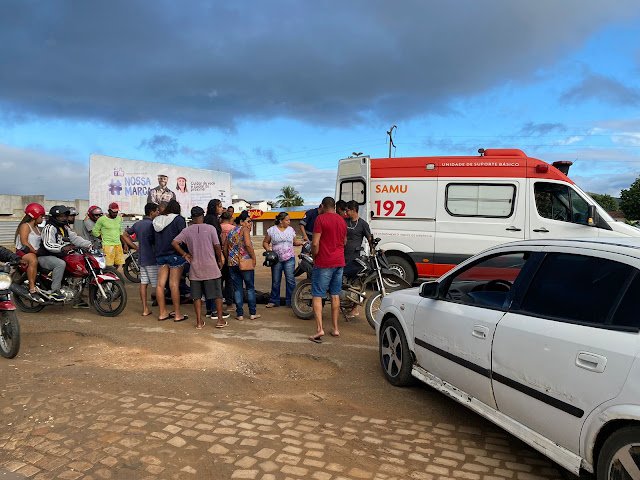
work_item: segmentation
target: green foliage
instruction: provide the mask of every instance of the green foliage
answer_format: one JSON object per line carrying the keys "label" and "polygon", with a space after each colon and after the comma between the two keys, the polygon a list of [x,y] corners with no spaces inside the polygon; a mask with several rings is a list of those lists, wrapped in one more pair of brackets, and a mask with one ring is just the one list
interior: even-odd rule
{"label": "green foliage", "polygon": [[620,207],[628,220],[636,220],[640,219],[640,177],[638,177],[628,189],[623,189],[621,192],[621,196]]}
{"label": "green foliage", "polygon": [[277,199],[276,205],[281,208],[296,206],[300,206],[304,205],[304,199],[300,196],[298,191],[292,186],[284,186],[281,190],[281,194],[276,197]]}
{"label": "green foliage", "polygon": [[615,198],[608,194],[588,193],[604,210],[608,212],[620,210],[618,204]]}

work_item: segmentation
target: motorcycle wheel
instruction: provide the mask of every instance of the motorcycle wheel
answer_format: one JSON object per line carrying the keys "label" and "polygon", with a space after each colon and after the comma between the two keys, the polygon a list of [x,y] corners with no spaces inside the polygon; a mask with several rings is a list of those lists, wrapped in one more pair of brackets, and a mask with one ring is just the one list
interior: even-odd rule
{"label": "motorcycle wheel", "polygon": [[308,320],[312,319],[314,315],[313,311],[311,289],[312,284],[311,279],[304,279],[297,284],[292,295],[292,302],[291,306],[295,315],[304,320]]}
{"label": "motorcycle wheel", "polygon": [[[20,310],[27,313],[36,313],[42,310],[46,306],[41,303],[25,298],[12,292],[12,298],[14,303],[17,307]],[[27,276],[25,272],[19,279],[16,283],[20,285],[28,285]]]}
{"label": "motorcycle wheel", "polygon": [[[370,326],[375,330],[375,317],[380,307],[382,300],[382,293],[379,291],[374,291],[368,298],[365,304],[365,310],[366,318]],[[399,282],[392,282],[397,285],[394,287],[387,286],[385,281],[385,289],[388,294],[394,291],[401,290],[408,287],[401,286]]]}
{"label": "motorcycle wheel", "polygon": [[138,264],[133,262],[132,256],[129,256],[126,260],[123,268],[124,274],[128,280],[134,283],[140,283],[141,281],[140,276],[140,272]]}
{"label": "motorcycle wheel", "polygon": [[89,292],[89,299],[91,304],[95,309],[99,315],[104,316],[113,317],[118,315],[125,309],[127,302],[127,294],[123,284],[119,281],[106,281],[101,284],[108,298],[103,298],[97,285],[90,285]]}
{"label": "motorcycle wheel", "polygon": [[5,358],[11,359],[17,355],[20,347],[20,328],[18,318],[15,311],[2,311],[0,314],[0,354]]}

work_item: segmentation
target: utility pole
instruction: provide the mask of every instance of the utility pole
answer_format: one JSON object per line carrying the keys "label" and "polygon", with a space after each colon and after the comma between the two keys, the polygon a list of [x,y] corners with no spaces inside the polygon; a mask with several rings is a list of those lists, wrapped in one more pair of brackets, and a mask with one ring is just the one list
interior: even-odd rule
{"label": "utility pole", "polygon": [[397,127],[396,125],[393,125],[387,133],[389,136],[389,158],[391,158],[391,147],[396,148],[395,144],[393,143],[392,134],[393,130],[398,128]]}

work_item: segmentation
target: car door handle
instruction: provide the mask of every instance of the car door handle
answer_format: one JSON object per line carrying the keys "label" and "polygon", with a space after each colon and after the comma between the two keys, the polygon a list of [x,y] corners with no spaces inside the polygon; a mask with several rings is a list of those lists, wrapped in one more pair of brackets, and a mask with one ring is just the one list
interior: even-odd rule
{"label": "car door handle", "polygon": [[510,226],[512,227],[506,228],[507,231],[511,231],[516,232],[521,231],[521,229],[514,226]]}
{"label": "car door handle", "polygon": [[541,228],[532,230],[534,231],[532,232],[547,233],[550,231],[544,227]]}
{"label": "car door handle", "polygon": [[480,325],[474,325],[472,332],[473,336],[481,339],[485,339],[488,337],[489,331],[488,327]]}
{"label": "car door handle", "polygon": [[604,372],[607,362],[607,358],[603,356],[588,352],[582,351],[578,353],[576,360],[576,365],[581,368],[599,373]]}

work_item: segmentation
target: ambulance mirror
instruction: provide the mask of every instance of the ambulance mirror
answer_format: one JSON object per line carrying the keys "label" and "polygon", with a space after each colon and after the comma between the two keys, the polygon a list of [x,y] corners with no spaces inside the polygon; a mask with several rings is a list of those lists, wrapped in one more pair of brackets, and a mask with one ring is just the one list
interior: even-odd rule
{"label": "ambulance mirror", "polygon": [[597,227],[597,226],[599,222],[599,216],[595,205],[590,205],[588,208],[588,225],[591,226]]}

